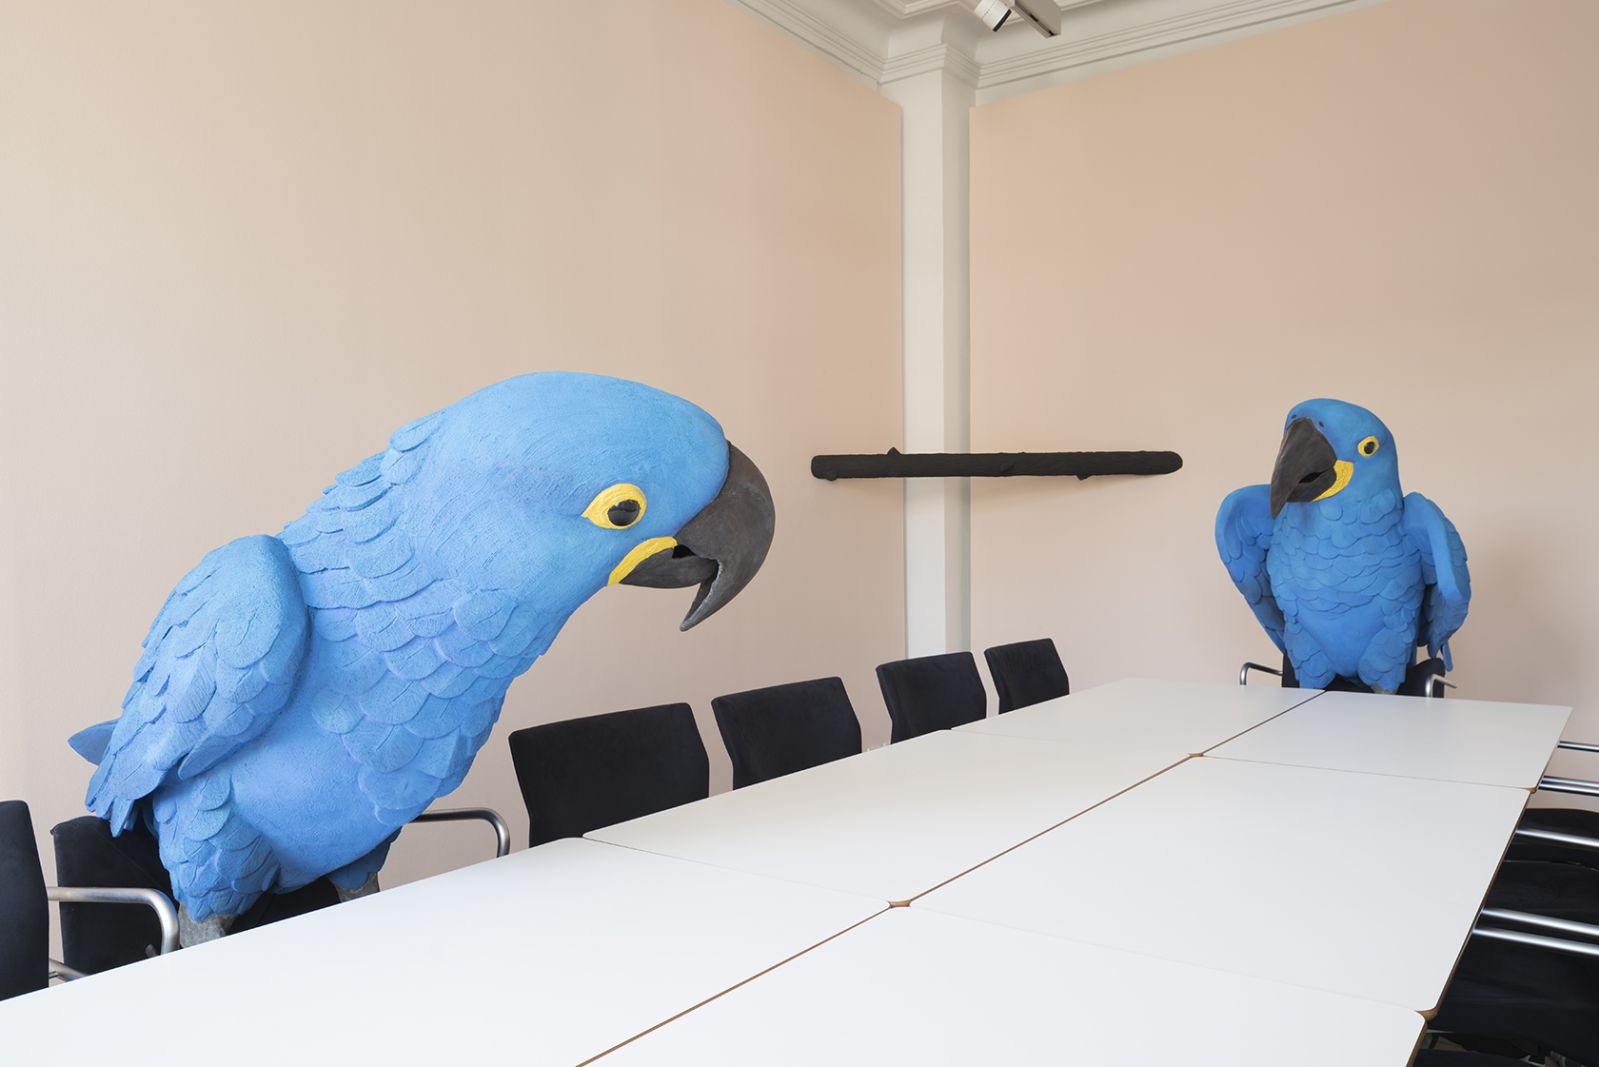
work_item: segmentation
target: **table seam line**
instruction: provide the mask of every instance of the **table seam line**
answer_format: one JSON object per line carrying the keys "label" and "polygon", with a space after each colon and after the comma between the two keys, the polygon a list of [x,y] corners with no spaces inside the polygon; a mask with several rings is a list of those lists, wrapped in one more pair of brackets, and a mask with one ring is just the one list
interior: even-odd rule
{"label": "table seam line", "polygon": [[913,905],[915,901],[941,888],[1022,847],[1113,800],[1198,757],[1186,755],[1175,762],[1074,813],[1066,818],[1035,833],[970,867],[957,873],[927,889],[908,898],[906,906]]}
{"label": "table seam line", "polygon": [[1294,763],[1229,755],[1212,755],[1205,753],[1202,758],[1220,759],[1232,762],[1244,762],[1256,765],[1280,767],[1340,774],[1365,775],[1414,781],[1436,782],[1441,784],[1470,786],[1510,790],[1529,794],[1535,790],[1527,786],[1436,777],[1430,776],[1348,768],[1326,767],[1312,764]]}
{"label": "table seam line", "polygon": [[578,1063],[574,1067],[584,1067],[666,1026],[834,940],[887,913],[891,908],[886,907],[873,913],[813,944],[807,946],[794,953],[727,987],[607,1049]]}
{"label": "table seam line", "polygon": [[703,860],[645,848],[637,845],[597,838],[592,838],[585,835],[582,840],[656,857],[689,864],[705,869],[730,873],[787,886],[796,886],[842,896],[865,902],[880,904],[885,908],[894,907],[894,902],[883,897],[851,890],[840,889],[834,886],[764,873],[740,867],[728,866]]}

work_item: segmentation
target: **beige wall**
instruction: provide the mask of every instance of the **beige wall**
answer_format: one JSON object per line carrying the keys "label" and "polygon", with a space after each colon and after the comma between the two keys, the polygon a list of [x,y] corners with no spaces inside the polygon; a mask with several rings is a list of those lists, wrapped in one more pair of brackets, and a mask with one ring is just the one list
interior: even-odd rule
{"label": "beige wall", "polygon": [[[591,4],[426,2],[73,4],[0,2],[0,598],[0,797],[26,797],[41,828],[80,812],[88,768],[63,743],[74,728],[115,715],[144,630],[173,583],[209,548],[246,532],[274,531],[305,508],[336,472],[380,447],[391,429],[489,382],[532,369],[577,369],[638,378],[704,405],[768,474],[780,514],[767,568],[731,608],[688,635],[677,633],[690,593],[619,589],[600,594],[511,692],[496,735],[451,803],[487,803],[512,816],[518,845],[527,836],[503,735],[538,722],[683,698],[695,703],[712,750],[716,786],[729,776],[707,703],[716,693],[822,674],[842,673],[876,742],[887,738],[871,667],[903,653],[902,502],[898,483],[821,484],[807,473],[813,452],[880,449],[900,439],[898,109],[722,0]],[[387,878],[407,878],[486,855],[487,833],[423,826],[397,845]]]}
{"label": "beige wall", "polygon": [[973,488],[974,644],[1054,634],[1077,685],[1138,673],[1226,681],[1244,659],[1270,660],[1273,650],[1218,563],[1210,534],[1216,506],[1230,488],[1268,480],[1284,414],[1296,400],[1327,394],[1371,406],[1397,435],[1404,487],[1431,495],[1459,525],[1472,559],[1473,614],[1453,645],[1462,696],[1577,703],[1576,734],[1599,738],[1598,498],[1592,488],[1599,295],[1599,66],[1592,58],[1599,6],[1587,0],[1392,0],[1386,3],[976,109],[973,124],[973,448],[983,449],[1175,448],[1187,464],[1177,475],[1145,479],[979,482]]}

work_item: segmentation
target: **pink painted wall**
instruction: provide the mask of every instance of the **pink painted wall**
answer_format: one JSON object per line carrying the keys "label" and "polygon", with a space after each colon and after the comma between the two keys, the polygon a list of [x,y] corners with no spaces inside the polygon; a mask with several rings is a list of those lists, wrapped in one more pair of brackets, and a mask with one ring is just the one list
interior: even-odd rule
{"label": "pink painted wall", "polygon": [[[729,772],[708,708],[713,694],[835,672],[844,676],[874,739],[887,734],[871,668],[903,651],[902,501],[898,483],[826,485],[808,475],[812,453],[881,449],[900,437],[898,108],[722,0],[592,4],[372,2],[213,5],[170,1],[145,5],[0,2],[0,790],[29,800],[40,828],[80,813],[89,768],[64,746],[72,729],[115,715],[145,631],[170,587],[211,547],[245,533],[275,530],[302,511],[337,472],[381,447],[391,429],[497,379],[536,369],[586,370],[640,379],[700,402],[768,474],[781,517],[766,569],[734,605],[689,635],[677,632],[690,592],[609,589],[581,610],[547,657],[512,689],[497,733],[450,804],[490,804],[511,817],[518,844],[527,832],[503,735],[538,722],[674,700],[694,702],[712,751],[714,784],[725,789]],[[392,882],[489,856],[488,832],[431,826],[407,832],[384,876]]]}
{"label": "pink painted wall", "polygon": [[1186,457],[1180,474],[1146,479],[973,483],[974,645],[1053,634],[1078,685],[1135,673],[1227,681],[1243,659],[1271,660],[1273,651],[1215,557],[1211,531],[1216,506],[1230,488],[1268,480],[1285,412],[1302,398],[1329,394],[1371,406],[1396,433],[1405,487],[1435,498],[1460,527],[1472,559],[1473,614],[1454,644],[1461,695],[1577,704],[1575,735],[1599,738],[1598,499],[1591,487],[1599,338],[1599,127],[1593,122],[1599,75],[1589,47],[1599,32],[1599,6],[1582,0],[1396,0],[977,108],[973,121],[973,448],[1013,450],[1173,448]]}

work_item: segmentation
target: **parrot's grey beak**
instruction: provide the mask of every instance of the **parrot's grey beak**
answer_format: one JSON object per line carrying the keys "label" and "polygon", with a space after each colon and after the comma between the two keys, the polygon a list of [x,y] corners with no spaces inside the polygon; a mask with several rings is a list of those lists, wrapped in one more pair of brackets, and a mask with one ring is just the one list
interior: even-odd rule
{"label": "parrot's grey beak", "polygon": [[621,580],[621,584],[660,588],[699,587],[692,604],[679,629],[686,631],[710,616],[734,598],[756,575],[768,553],[775,526],[775,510],[766,480],[757,467],[739,449],[729,444],[729,469],[719,494],[675,535],[676,547],[644,559]]}
{"label": "parrot's grey beak", "polygon": [[1311,419],[1300,416],[1289,425],[1284,435],[1271,479],[1269,496],[1271,516],[1275,518],[1286,503],[1315,501],[1333,488],[1338,480],[1337,458],[1333,448]]}

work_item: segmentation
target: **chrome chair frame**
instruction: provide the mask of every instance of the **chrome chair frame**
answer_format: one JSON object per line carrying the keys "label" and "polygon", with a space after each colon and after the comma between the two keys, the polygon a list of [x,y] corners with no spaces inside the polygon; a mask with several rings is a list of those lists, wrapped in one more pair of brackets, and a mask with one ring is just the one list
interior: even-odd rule
{"label": "chrome chair frame", "polygon": [[[1257,663],[1246,661],[1239,670],[1239,686],[1247,686],[1249,673],[1253,670],[1279,678],[1283,676],[1283,671]],[[1430,699],[1441,696],[1441,689],[1457,688],[1454,683],[1449,682],[1440,674],[1429,675],[1429,683],[1424,697]],[[1599,751],[1599,746],[1593,746],[1590,751]]]}
{"label": "chrome chair frame", "polygon": [[[142,905],[154,912],[160,928],[160,942],[156,953],[163,956],[179,949],[179,923],[177,910],[169,896],[155,889],[128,887],[46,886],[47,901],[59,904],[107,904]],[[422,812],[412,822],[434,822],[482,821],[490,824],[496,835],[496,859],[508,855],[511,845],[509,828],[502,816],[494,808],[474,808],[438,809]],[[70,981],[83,977],[83,973],[52,957],[49,961],[49,978]]]}
{"label": "chrome chair frame", "polygon": [[488,823],[493,829],[496,835],[496,859],[507,856],[511,848],[511,840],[508,825],[500,814],[493,809],[485,807],[459,808],[435,809],[425,811],[414,818],[412,823],[470,821],[482,821]]}
{"label": "chrome chair frame", "polygon": [[[1599,925],[1590,924],[1507,909],[1483,907],[1471,936],[1516,943],[1566,954],[1599,959],[1599,942],[1599,930]],[[1599,838],[1541,830],[1516,828],[1513,837],[1559,844],[1564,846],[1599,851]],[[1588,940],[1577,941],[1498,926],[1482,926],[1482,920],[1553,932]],[[1592,795],[1599,795],[1599,783],[1581,783],[1595,788]],[[1576,746],[1577,743],[1560,742],[1560,747]]]}
{"label": "chrome chair frame", "polygon": [[1283,675],[1283,671],[1260,664],[1246,661],[1242,664],[1239,674],[1239,686],[1247,686],[1249,671],[1254,670],[1279,678]]}
{"label": "chrome chair frame", "polygon": [[[179,946],[179,927],[176,907],[166,895],[154,889],[125,887],[46,886],[46,894],[48,901],[60,904],[105,904],[142,905],[154,912],[160,927],[160,942],[156,954],[165,955],[177,950]],[[49,977],[67,981],[83,977],[82,973],[60,961],[51,959],[49,963]]]}

